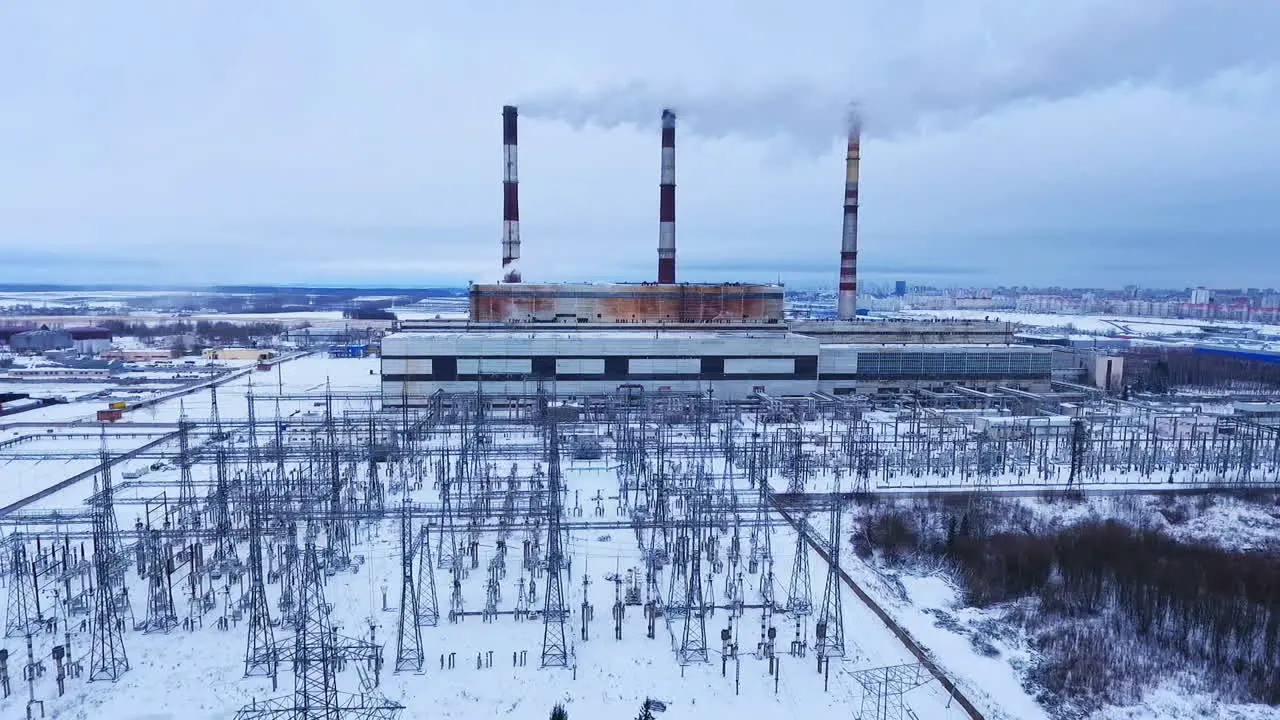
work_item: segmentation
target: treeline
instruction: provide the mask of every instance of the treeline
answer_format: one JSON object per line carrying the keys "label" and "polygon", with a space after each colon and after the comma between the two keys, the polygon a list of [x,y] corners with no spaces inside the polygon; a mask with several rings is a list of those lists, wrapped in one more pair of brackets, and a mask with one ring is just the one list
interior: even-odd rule
{"label": "treeline", "polygon": [[177,321],[152,324],[114,320],[102,321],[101,326],[112,331],[115,336],[127,336],[149,339],[177,336],[193,336],[199,344],[250,344],[271,339],[283,333],[286,328],[282,323],[260,322],[239,323],[223,321]]}
{"label": "treeline", "polygon": [[1024,506],[993,501],[964,504],[940,501],[926,513],[899,509],[875,512],[854,543],[863,556],[877,549],[892,564],[916,553],[942,560],[953,568],[973,606],[984,606],[1031,599],[1037,608],[1021,616],[1042,658],[1031,674],[1049,705],[1065,702],[1087,709],[1135,701],[1148,683],[1187,670],[1204,679],[1223,698],[1280,705],[1280,558],[1263,553],[1236,552],[1209,545],[1182,543],[1159,532],[1110,521],[1095,521],[1039,533]]}
{"label": "treeline", "polygon": [[22,304],[14,305],[0,306],[0,316],[20,316],[24,317],[35,316],[65,316],[91,314],[102,311],[96,308],[92,308],[82,305],[78,306],[56,305],[39,305]]}
{"label": "treeline", "polygon": [[1125,355],[1125,384],[1144,391],[1164,393],[1181,386],[1205,387],[1232,390],[1272,390],[1280,388],[1280,363],[1216,353],[1199,352],[1189,349],[1145,350],[1133,351]]}
{"label": "treeline", "polygon": [[397,316],[392,312],[383,308],[371,307],[356,307],[354,308],[348,308],[343,311],[343,318],[348,319],[371,320],[396,320]]}

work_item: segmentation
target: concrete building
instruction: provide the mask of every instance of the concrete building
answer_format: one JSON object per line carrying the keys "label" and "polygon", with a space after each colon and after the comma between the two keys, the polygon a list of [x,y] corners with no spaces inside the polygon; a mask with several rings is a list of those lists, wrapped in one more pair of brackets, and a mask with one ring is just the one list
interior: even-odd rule
{"label": "concrete building", "polygon": [[822,344],[815,338],[791,332],[627,330],[584,329],[559,331],[417,332],[392,334],[383,338],[382,389],[384,404],[397,407],[407,395],[413,405],[439,389],[448,393],[533,394],[540,391],[561,396],[600,395],[629,388],[651,392],[709,392],[724,400],[744,400],[758,393],[780,396],[804,396],[818,391],[847,394],[910,388],[940,389],[957,383],[981,389],[1007,386],[1030,390],[1048,390],[1051,377],[1051,351],[1045,348],[999,345],[891,345]]}
{"label": "concrete building", "polygon": [[28,380],[83,380],[106,379],[111,377],[111,370],[104,368],[43,367],[9,369],[6,373],[10,378]]}
{"label": "concrete building", "polygon": [[1093,385],[1108,392],[1117,392],[1123,388],[1123,356],[1100,355],[1095,358],[1093,377]]}
{"label": "concrete building", "polygon": [[747,323],[776,324],[782,322],[785,292],[781,286],[742,284],[577,284],[473,284],[469,290],[470,318],[473,322],[640,323]]}
{"label": "concrete building", "polygon": [[163,349],[141,348],[143,349],[116,349],[100,352],[100,358],[107,360],[116,360],[126,362],[152,362],[171,359],[175,356],[171,350]]}
{"label": "concrete building", "polygon": [[277,356],[277,352],[271,349],[249,348],[218,348],[214,349],[207,349],[202,353],[205,360],[241,361],[257,361],[268,360]]}
{"label": "concrete building", "polygon": [[648,392],[710,393],[725,400],[744,399],[759,391],[783,396],[806,395],[817,388],[818,344],[814,339],[788,333],[583,330],[578,332],[399,333],[383,338],[382,389],[384,405],[399,406],[407,394],[412,405],[438,390],[454,393],[481,391],[494,394],[534,394],[539,391],[562,396],[600,395],[630,389]]}

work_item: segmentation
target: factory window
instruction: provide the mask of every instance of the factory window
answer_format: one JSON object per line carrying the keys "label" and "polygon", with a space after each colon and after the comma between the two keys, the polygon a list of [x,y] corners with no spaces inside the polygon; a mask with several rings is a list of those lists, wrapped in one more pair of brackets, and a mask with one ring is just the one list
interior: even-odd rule
{"label": "factory window", "polygon": [[556,358],[552,356],[540,356],[531,358],[531,372],[534,377],[545,378],[551,378],[556,376]]}
{"label": "factory window", "polygon": [[625,379],[628,375],[628,370],[629,362],[627,357],[606,357],[604,370],[605,378],[610,380],[621,379]]}
{"label": "factory window", "polygon": [[801,379],[816,379],[818,370],[818,360],[817,356],[804,356],[794,358],[794,370],[796,378]]}
{"label": "factory window", "polygon": [[432,357],[432,369],[433,379],[437,381],[455,381],[457,378],[457,357]]}
{"label": "factory window", "polygon": [[723,357],[702,357],[700,371],[704,379],[718,379],[724,376],[725,368],[725,362]]}

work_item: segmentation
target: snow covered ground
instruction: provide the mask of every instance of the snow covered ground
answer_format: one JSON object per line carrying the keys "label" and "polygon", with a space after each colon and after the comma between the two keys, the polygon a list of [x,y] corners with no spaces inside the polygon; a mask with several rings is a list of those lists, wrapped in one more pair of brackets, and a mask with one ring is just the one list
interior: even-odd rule
{"label": "snow covered ground", "polygon": [[[611,611],[616,590],[607,575],[644,567],[637,535],[618,515],[616,470],[603,461],[565,461],[570,566],[564,580],[571,659],[568,669],[540,669],[543,623],[500,614],[492,623],[470,615],[453,624],[447,618],[451,599],[449,571],[435,569],[441,622],[423,631],[426,665],[421,673],[392,674],[400,571],[398,523],[393,519],[362,526],[353,552],[364,559],[356,571],[331,576],[325,589],[339,633],[386,644],[379,692],[406,705],[405,718],[541,717],[560,701],[574,718],[633,717],[645,696],[664,700],[668,718],[778,717],[846,718],[857,712],[865,695],[853,672],[914,661],[906,648],[843,584],[837,586],[843,604],[846,655],[833,663],[828,680],[816,672],[814,615],[799,619],[805,655],[791,655],[796,619],[772,612],[779,671],[771,676],[767,659],[757,657],[763,611],[749,608],[737,619],[721,606],[705,620],[707,661],[681,665],[676,655],[684,636],[683,621],[658,619],[655,639],[648,639],[642,607],[627,606],[620,640],[615,639]],[[242,679],[246,627],[240,618],[221,631],[214,621],[244,589],[225,578],[217,584],[217,607],[196,630],[174,629],[169,635],[127,631],[123,637],[132,668],[116,684],[70,679],[66,696],[57,698],[48,651],[62,636],[36,635],[35,653],[47,668],[34,687],[48,717],[126,720],[200,720],[229,717],[250,701],[291,693],[291,669],[283,668],[275,692],[266,678]],[[247,392],[313,393],[376,390],[377,359],[338,360],[310,357],[284,364],[281,373],[249,373],[219,389],[219,412],[228,425],[248,416]],[[741,573],[748,605],[760,603],[763,582],[779,603],[785,603],[797,547],[795,530],[771,512],[772,576],[767,562]],[[130,529],[145,508],[138,501],[158,496],[160,483],[177,484],[176,469],[149,472],[142,483],[131,483],[116,472],[119,526]],[[546,574],[521,569],[518,530],[512,540],[497,609],[511,612],[522,587],[538,586],[530,608],[541,610],[546,587]],[[497,553],[497,534],[481,535],[478,567],[459,584],[464,611],[479,611],[485,603],[488,560]],[[906,695],[920,718],[959,718],[967,716],[936,682],[929,682]],[[17,496],[75,472],[79,466],[35,462],[7,492]],[[93,483],[85,482],[42,501],[35,508],[82,510]],[[817,553],[804,545],[815,614],[822,603],[826,566]],[[132,421],[176,422],[181,412],[177,400],[128,415]],[[146,581],[128,572],[133,622],[145,618]],[[706,600],[723,604],[729,575],[707,567]],[[72,656],[87,662],[89,637],[75,615],[72,627]],[[18,692],[0,703],[0,718],[21,716],[27,688],[16,682]],[[209,392],[183,397],[183,411],[190,417],[208,417]],[[314,401],[282,400],[282,416],[315,411]],[[720,632],[727,628],[740,649],[737,658],[724,661]],[[339,676],[339,689],[354,693],[360,684],[350,667]],[[582,639],[583,599],[594,606],[586,640]],[[97,441],[88,438],[59,447],[96,450]],[[436,493],[429,485],[415,492],[416,501],[435,501]],[[8,640],[12,676],[21,645]],[[207,489],[209,467],[196,468],[196,482]],[[188,615],[184,594],[174,590],[180,618]],[[274,614],[281,585],[266,586]],[[275,627],[276,639],[288,638],[290,629]],[[667,594],[669,578],[663,574],[657,586]],[[457,661],[451,669],[440,665],[449,654]],[[365,401],[339,401],[352,410]],[[521,460],[520,473],[531,473],[531,464]],[[111,428],[125,432],[128,421]]]}
{"label": "snow covered ground", "polygon": [[897,313],[909,317],[985,320],[1014,323],[1038,327],[1061,329],[1103,335],[1165,335],[1179,333],[1198,335],[1201,327],[1207,325],[1242,328],[1256,328],[1266,333],[1280,333],[1280,326],[1260,324],[1247,324],[1226,321],[1210,320],[1133,317],[1114,315],[1077,315],[1038,313],[1026,313],[998,310],[974,310],[953,309],[949,310],[910,310]]}
{"label": "snow covered ground", "polygon": [[[611,610],[616,589],[606,576],[643,570],[644,558],[636,533],[619,513],[617,469],[607,461],[565,461],[566,521],[570,524],[565,596],[569,612],[570,669],[540,669],[543,623],[500,614],[491,623],[475,615],[450,623],[451,577],[448,569],[434,568],[441,623],[422,632],[426,660],[423,672],[394,673],[401,550],[396,519],[361,524],[352,553],[364,561],[327,579],[325,591],[339,633],[384,644],[384,667],[378,692],[407,706],[401,717],[419,718],[543,717],[555,702],[564,702],[571,718],[633,718],[645,696],[667,702],[666,718],[857,718],[864,694],[855,672],[915,662],[907,648],[844,583],[837,585],[844,612],[845,658],[833,663],[828,683],[816,671],[814,614],[800,620],[805,656],[791,654],[796,619],[772,613],[781,672],[771,676],[767,660],[755,656],[762,631],[762,609],[748,608],[736,620],[721,606],[705,619],[707,661],[681,665],[676,654],[684,638],[684,622],[659,618],[654,639],[647,638],[643,607],[627,606],[620,640],[615,639]],[[46,672],[35,682],[48,717],[113,720],[210,720],[231,717],[247,703],[292,692],[291,669],[282,668],[274,691],[268,678],[244,679],[245,620],[230,610],[245,588],[228,577],[216,581],[216,608],[194,630],[174,629],[169,635],[127,631],[123,637],[132,668],[117,683],[69,681],[65,697],[57,698],[49,650],[62,636],[35,636],[37,657],[45,658]],[[1033,661],[1026,638],[998,626],[999,615],[962,607],[957,588],[942,571],[897,574],[863,563],[846,544],[841,564],[856,582],[925,649],[989,719],[1040,719],[1048,716],[1023,684],[1023,671]],[[335,392],[338,411],[376,409],[371,398],[348,399],[342,393],[376,393],[378,360],[307,357],[283,363],[278,373],[252,371],[218,388],[219,414],[230,427],[249,416],[248,393],[304,396],[279,401],[284,417],[322,412],[325,388]],[[1233,535],[1240,547],[1261,547],[1280,530],[1280,519],[1244,502],[1219,501],[1204,509],[1195,500],[1177,501],[1185,512],[1163,513],[1168,502],[1103,498],[1073,505],[1020,499],[1035,511],[1064,521],[1124,511],[1175,527],[1186,538]],[[777,512],[768,512],[773,580],[767,563],[741,572],[747,604],[760,604],[762,581],[779,604],[786,604],[797,547],[796,532]],[[0,447],[0,506],[90,466],[93,460],[5,461]],[[121,478],[124,471],[144,463],[124,462],[116,473],[117,523],[130,529],[162,491],[176,496],[178,471],[171,467],[147,473],[138,483]],[[524,571],[520,564],[520,529],[508,539],[506,573],[498,581],[498,611],[509,613],[533,583],[538,587],[529,607],[539,611],[545,595],[546,573]],[[126,435],[131,422],[175,423],[183,415],[204,420],[211,412],[210,393],[206,390],[129,413],[111,432]],[[1156,709],[1112,709],[1099,718],[1156,718],[1172,710],[1226,712],[1179,692],[1179,685],[1153,689],[1148,705]],[[478,567],[459,580],[464,612],[477,612],[485,605],[488,561],[497,555],[497,533],[482,533],[477,551]],[[967,715],[937,682],[929,682],[905,695],[918,718],[964,718]],[[88,480],[37,502],[31,509],[82,511],[93,486]],[[804,550],[814,613],[822,606],[827,569],[818,552]],[[723,568],[705,568],[707,601],[723,605],[731,576]],[[134,621],[146,617],[147,583],[131,570],[127,575]],[[0,702],[0,718],[22,717],[27,687],[19,679],[14,695]],[[96,452],[98,439],[32,440],[64,451]],[[72,616],[72,657],[85,660],[90,637]],[[0,641],[9,650],[11,677],[17,678],[24,649],[16,640]],[[737,658],[722,663],[721,630],[727,628],[740,649]],[[339,674],[339,689],[355,693],[361,684],[353,667]],[[190,615],[180,576],[174,578],[178,617]],[[413,493],[415,502],[437,503],[438,491],[428,483]],[[266,590],[273,617],[277,619],[281,584],[272,580]],[[1264,709],[1232,707],[1239,714],[1205,714],[1206,717],[1266,717]],[[203,495],[212,484],[208,465],[197,466],[194,478]],[[110,439],[114,452],[144,443],[146,438]],[[274,417],[276,401],[255,403],[257,417]],[[822,513],[810,515],[810,525],[819,535],[829,533]],[[594,608],[582,640],[582,602]],[[267,549],[269,571],[279,556],[273,539]],[[828,490],[830,477],[813,480],[810,490]],[[884,485],[919,485],[921,478],[902,478]],[[527,478],[532,461],[518,460],[518,474]],[[273,628],[277,641],[290,637],[290,628]],[[728,528],[717,530],[720,548],[727,546]],[[224,614],[233,619],[224,631],[214,621]],[[667,570],[656,584],[669,594]],[[0,443],[20,428],[0,429]],[[520,442],[519,430],[497,443]],[[98,404],[78,408],[87,420]],[[772,478],[774,489],[783,490],[787,480]],[[498,460],[504,478],[511,459]],[[745,558],[749,521],[742,528]]]}
{"label": "snow covered ground", "polygon": [[[423,633],[426,663],[422,673],[392,674],[400,563],[396,520],[371,525],[354,550],[364,561],[357,571],[333,576],[324,588],[338,633],[388,644],[379,692],[406,705],[405,718],[541,717],[555,702],[565,703],[571,717],[632,717],[646,696],[664,700],[670,718],[776,717],[847,718],[864,696],[850,673],[860,669],[911,662],[902,644],[842,586],[847,653],[834,663],[827,683],[816,671],[812,617],[800,621],[808,652],[803,658],[789,654],[795,621],[774,614],[780,671],[774,680],[767,660],[754,656],[761,637],[761,610],[750,610],[735,620],[725,608],[716,609],[705,622],[708,661],[681,665],[675,656],[683,637],[683,621],[658,622],[654,639],[647,638],[642,607],[626,607],[621,640],[615,639],[611,614],[616,588],[606,575],[643,567],[643,559],[633,530],[608,526],[618,519],[614,500],[605,500],[598,515],[592,498],[618,492],[614,472],[601,461],[570,462],[564,472],[568,498],[578,498],[565,514],[578,527],[569,534],[569,568],[563,585],[570,616],[566,631],[571,653],[570,668],[539,668],[543,622],[500,615],[492,623],[470,615],[453,624],[445,617],[451,604],[449,572],[435,568],[441,622]],[[158,636],[129,631],[124,637],[132,668],[117,684],[71,681],[67,695],[57,699],[47,678],[37,683],[37,694],[53,717],[133,720],[226,718],[252,700],[290,693],[289,669],[282,669],[280,689],[272,692],[269,679],[242,679],[245,627],[240,621],[221,631],[212,624],[218,610],[206,617],[204,628]],[[541,609],[547,581],[545,574],[521,570],[517,540],[512,540],[505,577],[500,581],[500,612],[514,609],[520,589],[538,585],[531,607]],[[772,594],[784,600],[796,547],[795,533],[774,517]],[[960,718],[966,715],[935,682],[912,691],[907,699],[921,718]],[[476,568],[460,581],[463,611],[476,612],[484,606],[486,572]],[[826,569],[818,555],[806,547],[815,604],[820,604]],[[748,603],[758,603],[768,564],[743,575]],[[737,659],[722,663],[721,628],[728,628],[741,649]],[[723,602],[726,576],[708,571],[707,600]],[[145,584],[129,573],[135,618],[144,615]],[[484,536],[478,549],[482,569],[496,553],[496,534]],[[586,597],[595,609],[586,640],[582,636],[582,602]],[[339,677],[340,690],[355,691],[359,681],[350,669]],[[0,703],[0,714],[19,711],[18,696]],[[46,655],[51,639],[39,636],[37,654]],[[233,584],[218,602],[237,597],[242,588]],[[268,597],[274,609],[279,585],[268,584]],[[79,633],[75,657],[83,653],[88,638]],[[452,669],[440,666],[450,654],[456,661]],[[276,627],[276,638],[288,637],[288,630]],[[121,526],[133,524],[121,509]],[[428,487],[418,493],[425,499],[433,494]],[[657,583],[666,593],[667,577]]]}
{"label": "snow covered ground", "polygon": [[[962,591],[944,568],[921,560],[888,568],[876,559],[862,560],[847,543],[842,561],[855,581],[930,651],[934,658],[972,695],[988,698],[995,709],[989,717],[1038,718],[1048,717],[1022,682],[1036,655],[1018,620],[1008,620],[1011,607],[975,608],[964,602]],[[1006,498],[1029,508],[1037,519],[1048,527],[1064,527],[1090,520],[1114,519],[1140,526],[1159,528],[1173,538],[1190,542],[1203,542],[1241,551],[1280,550],[1280,508],[1229,497],[1163,497],[1138,495],[1118,497],[1095,497],[1082,502],[1049,502],[1036,498]],[[1223,703],[1204,691],[1195,677],[1160,678],[1133,706],[1106,707],[1088,716],[1093,720],[1156,720],[1179,717],[1245,720],[1280,717],[1279,709],[1261,705]]]}

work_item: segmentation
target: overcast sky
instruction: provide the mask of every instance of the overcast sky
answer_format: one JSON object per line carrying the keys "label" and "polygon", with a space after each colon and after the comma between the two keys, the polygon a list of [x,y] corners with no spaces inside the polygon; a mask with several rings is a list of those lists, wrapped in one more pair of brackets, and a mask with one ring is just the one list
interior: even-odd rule
{"label": "overcast sky", "polygon": [[1280,286],[1280,2],[1261,0],[741,0],[378,2],[193,1],[76,3],[12,0],[0,4],[0,282],[299,283],[409,285],[495,280],[500,276],[502,104],[521,105],[520,170],[525,280],[653,280],[658,230],[659,112],[668,103],[680,113],[677,144],[677,245],[680,280],[781,280],[799,287],[835,286],[843,188],[842,112],[856,98],[866,117],[861,183],[860,274],[867,280],[978,286],[1002,284]]}

